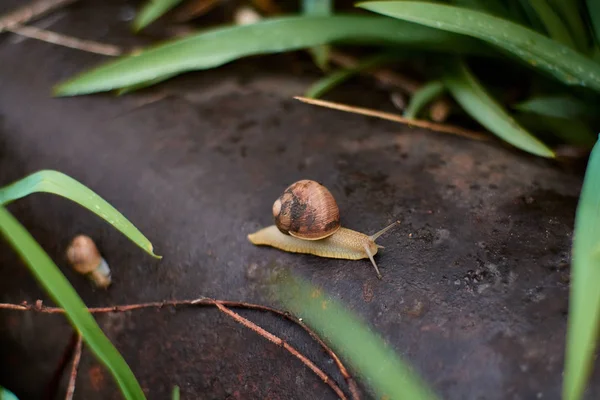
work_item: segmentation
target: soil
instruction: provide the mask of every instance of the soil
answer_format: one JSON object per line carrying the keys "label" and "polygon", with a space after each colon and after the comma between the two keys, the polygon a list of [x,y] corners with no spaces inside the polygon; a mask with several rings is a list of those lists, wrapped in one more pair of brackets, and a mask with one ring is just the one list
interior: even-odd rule
{"label": "soil", "polygon": [[[265,294],[271,269],[287,265],[343,303],[379,333],[445,399],[558,399],[560,394],[569,287],[569,262],[575,210],[583,174],[492,142],[484,143],[307,105],[292,100],[320,76],[302,53],[246,59],[215,70],[188,74],[155,87],[121,97],[106,94],[69,98],[51,98],[51,86],[108,58],[5,34],[0,37],[0,187],[40,169],[55,169],[74,177],[115,206],[151,240],[162,260],[154,260],[97,217],[64,198],[38,193],[8,206],[57,263],[88,306],[103,306],[206,296],[273,305]],[[183,399],[335,399],[332,390],[290,354],[212,308],[167,308],[98,315],[97,321],[128,362],[150,399],[168,399],[173,385],[180,385]],[[344,226],[371,234],[397,218],[403,223],[377,241],[385,247],[376,257],[384,279],[379,281],[368,261],[331,260],[254,247],[245,235],[271,222],[271,203],[288,184],[307,177],[324,183],[338,200]],[[2,310],[0,314],[0,384],[12,390],[22,400],[44,398],[72,332],[63,316]],[[130,34],[129,19],[136,4],[117,1],[88,1],[73,5],[46,18],[52,30],[102,42],[130,45],[150,40]],[[63,254],[69,241],[79,232],[92,236],[112,268],[113,284],[108,290],[97,290],[68,267]],[[11,249],[3,242],[0,246],[0,302],[51,301]],[[304,331],[277,316],[251,311],[238,312],[289,342],[317,364],[346,390],[346,385],[333,363]],[[85,349],[75,392],[75,399],[121,399],[111,374]],[[368,79],[353,79],[328,98],[393,111],[388,94]],[[586,398],[600,398],[599,374],[594,375]],[[365,399],[374,396],[365,381],[358,379]],[[21,2],[2,1],[0,12],[5,12]],[[59,394],[66,389],[66,373]]]}

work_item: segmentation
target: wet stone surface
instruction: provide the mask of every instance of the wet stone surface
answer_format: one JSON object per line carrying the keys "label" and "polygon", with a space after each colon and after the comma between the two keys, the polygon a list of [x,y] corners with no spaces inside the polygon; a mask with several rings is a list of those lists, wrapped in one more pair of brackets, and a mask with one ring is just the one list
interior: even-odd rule
{"label": "wet stone surface", "polygon": [[[272,269],[290,267],[324,289],[376,329],[445,399],[559,399],[567,312],[570,247],[575,208],[582,176],[497,145],[465,140],[306,105],[290,100],[315,78],[291,73],[287,56],[235,63],[215,71],[192,74],[151,90],[117,98],[109,94],[57,100],[48,95],[53,84],[103,60],[99,57],[28,40],[15,43],[13,35],[0,38],[0,186],[40,169],[57,169],[74,177],[109,201],[146,234],[163,260],[153,260],[92,214],[62,198],[38,194],[11,204],[8,209],[23,223],[62,269],[89,307],[204,296],[268,304],[265,289]],[[334,393],[295,358],[212,308],[161,309],[98,316],[99,324],[124,355],[150,399],[167,399],[173,385],[179,384],[184,398],[334,399]],[[317,179],[329,188],[338,201],[344,226],[370,234],[398,218],[403,224],[378,240],[385,248],[376,256],[384,279],[378,281],[368,261],[330,260],[251,246],[245,235],[271,222],[271,203],[290,183],[303,178]],[[70,328],[61,316],[5,311],[0,312],[0,382],[25,400],[42,398],[70,338]],[[118,42],[129,28],[113,16],[123,7],[117,2],[93,2],[67,10],[53,28],[92,39]],[[113,286],[107,291],[97,291],[67,267],[63,251],[76,233],[91,234],[113,269]],[[52,303],[9,247],[0,242],[0,301],[17,303],[39,299]],[[249,311],[239,313],[291,343],[346,388],[333,363],[303,331],[275,316]],[[75,393],[77,399],[120,399],[110,374],[85,350]],[[366,82],[353,82],[337,93],[340,98],[388,106],[389,101]],[[600,396],[597,374],[587,396],[591,399]],[[372,397],[367,386],[360,384],[366,398]]]}

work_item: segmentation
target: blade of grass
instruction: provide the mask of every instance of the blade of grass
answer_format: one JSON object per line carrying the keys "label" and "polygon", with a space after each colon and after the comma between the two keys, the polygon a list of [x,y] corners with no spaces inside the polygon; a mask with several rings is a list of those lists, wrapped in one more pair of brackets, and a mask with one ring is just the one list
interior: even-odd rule
{"label": "blade of grass", "polygon": [[499,0],[454,0],[452,3],[458,6],[482,11],[504,18],[509,18],[509,14],[505,4]]}
{"label": "blade of grass", "polygon": [[442,82],[438,81],[431,81],[418,90],[411,98],[409,103],[404,112],[404,117],[407,118],[415,119],[424,107],[444,92],[445,88]]}
{"label": "blade of grass", "polygon": [[542,96],[534,97],[513,106],[517,110],[525,112],[529,112],[551,117],[569,118],[588,117],[593,117],[597,115],[597,108],[593,105],[589,105],[573,97],[566,95],[557,95],[555,96]]}
{"label": "blade of grass", "polygon": [[33,193],[42,192],[50,193],[64,197],[91,211],[106,221],[126,236],[146,252],[156,258],[162,258],[153,252],[153,247],[150,241],[129,221],[123,215],[107,202],[91,190],[74,179],[60,172],[51,170],[41,170],[4,187],[0,188],[0,205],[4,205]]}
{"label": "blade of grass", "polygon": [[168,74],[149,81],[144,81],[131,86],[127,86],[116,91],[117,96],[121,96],[156,85],[157,84],[172,78],[178,74],[174,73],[175,74]]}
{"label": "blade of grass", "polygon": [[529,0],[529,3],[536,12],[544,25],[550,37],[558,42],[575,49],[575,44],[566,26],[563,22],[560,17],[546,0]]}
{"label": "blade of grass", "polygon": [[452,6],[409,1],[374,1],[357,4],[359,7],[388,16],[478,38],[507,51],[534,67],[546,72],[568,85],[578,85],[585,86],[600,92],[600,65],[572,49],[529,29],[512,22],[481,12]]}
{"label": "blade of grass", "polygon": [[[311,16],[327,16],[332,14],[333,8],[333,0],[302,0],[302,10],[304,15]],[[323,70],[327,70],[327,67],[329,55],[329,45],[320,45],[310,49],[310,52],[317,66]]]}
{"label": "blade of grass", "polygon": [[14,393],[13,393],[7,389],[4,388],[0,386],[0,400],[19,400]]}
{"label": "blade of grass", "polygon": [[179,386],[174,386],[172,393],[172,400],[180,400],[180,390]]}
{"label": "blade of grass", "polygon": [[388,54],[380,54],[368,58],[360,62],[356,67],[344,69],[334,72],[319,80],[309,87],[304,96],[311,98],[319,98],[340,84],[354,76],[369,69],[377,67],[397,58],[396,56]]}
{"label": "blade of grass", "polygon": [[497,101],[490,96],[465,63],[459,60],[451,62],[443,78],[444,83],[460,106],[482,125],[502,139],[516,147],[533,154],[544,157],[554,157],[553,151],[546,146],[517,123],[504,109]]}
{"label": "blade of grass", "polygon": [[133,26],[135,31],[141,30],[159,18],[173,8],[179,4],[183,0],[149,0],[138,13],[136,17],[133,22]]}
{"label": "blade of grass", "polygon": [[515,117],[523,127],[533,132],[539,133],[546,132],[551,134],[556,138],[560,138],[562,142],[591,149],[594,144],[596,139],[593,130],[583,120],[576,118],[564,118],[549,116],[543,116],[538,114],[528,113],[523,113]]}
{"label": "blade of grass", "polygon": [[218,28],[167,43],[131,56],[121,58],[84,73],[55,87],[55,94],[61,96],[84,94],[121,88],[156,79],[162,76],[194,70],[213,68],[246,56],[296,50],[334,42],[341,42],[351,44],[389,44],[454,53],[483,53],[482,48],[477,42],[465,37],[385,17],[336,15],[327,17],[282,17],[268,19],[249,25]]}
{"label": "blade of grass", "polygon": [[526,16],[527,21],[529,26],[534,30],[544,35],[547,35],[547,31],[546,31],[542,22],[537,14],[531,5],[530,6],[529,0],[516,0],[520,5],[520,7],[523,11]]}
{"label": "blade of grass", "polygon": [[335,300],[325,295],[317,288],[295,276],[289,275],[282,278],[276,286],[278,290],[275,294],[280,301],[295,314],[302,317],[304,321],[322,335],[333,347],[337,349],[374,389],[380,399],[404,399],[417,400],[436,399],[435,395],[412,369],[402,360],[395,353],[379,336],[371,331],[368,326],[347,311]]}
{"label": "blade of grass", "polygon": [[0,206],[0,233],[21,257],[40,285],[44,287],[51,297],[60,307],[64,308],[68,319],[81,334],[88,346],[113,375],[126,399],[145,399],[144,393],[132,372],[123,358],[102,331],[82,301],[63,274],[30,234],[4,207]]}
{"label": "blade of grass", "polygon": [[580,2],[579,0],[550,0],[550,2],[562,18],[570,32],[577,49],[587,54],[590,49],[589,42],[589,38],[585,28],[585,23],[581,15]]}
{"label": "blade of grass", "polygon": [[588,379],[591,373],[598,336],[598,329],[600,325],[600,272],[600,257],[598,253],[598,239],[600,235],[600,142],[597,142],[591,152],[576,213],[574,236],[572,253],[571,282],[565,360],[565,368],[563,388],[563,399],[570,400],[581,400]]}
{"label": "blade of grass", "polygon": [[597,45],[600,45],[600,2],[596,0],[586,0],[587,9],[590,21],[593,31],[595,39]]}

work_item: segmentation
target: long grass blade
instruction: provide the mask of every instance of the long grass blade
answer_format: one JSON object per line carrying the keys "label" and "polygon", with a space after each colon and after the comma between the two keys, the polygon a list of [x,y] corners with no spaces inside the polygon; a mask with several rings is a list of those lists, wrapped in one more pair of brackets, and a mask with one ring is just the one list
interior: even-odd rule
{"label": "long grass blade", "polygon": [[[333,10],[333,0],[302,0],[302,10],[304,15],[311,16],[328,16],[332,14]],[[310,49],[311,54],[317,66],[323,70],[327,70],[328,59],[330,50],[328,45],[320,45]]]}
{"label": "long grass blade", "polygon": [[554,138],[558,138],[565,143],[586,148],[591,149],[595,143],[596,138],[594,132],[586,122],[578,118],[566,118],[542,115],[531,113],[522,113],[514,116],[522,126],[532,132],[535,132],[540,134],[547,133],[551,134]]}
{"label": "long grass blade", "polygon": [[595,39],[597,45],[600,45],[600,1],[596,0],[587,0],[586,3],[589,16]]}
{"label": "long grass blade", "polygon": [[149,0],[138,13],[136,17],[133,22],[134,29],[138,31],[144,28],[159,18],[173,8],[179,4],[183,0]]}
{"label": "long grass blade", "polygon": [[0,400],[19,400],[16,395],[7,389],[4,388],[0,386]]}
{"label": "long grass blade", "polygon": [[538,15],[528,0],[514,0],[519,3],[522,10],[526,17],[529,26],[534,30],[544,35],[548,34],[543,24]]}
{"label": "long grass blade", "polygon": [[318,332],[336,349],[342,357],[347,359],[354,368],[375,391],[380,399],[399,399],[422,400],[436,399],[436,395],[427,386],[413,369],[408,365],[375,333],[365,324],[342,307],[338,302],[322,293],[322,291],[297,277],[290,275],[278,282],[276,295],[279,300],[296,315],[301,316],[306,323]]}
{"label": "long grass blade", "polygon": [[510,16],[505,4],[500,0],[454,0],[452,3],[457,6],[482,11],[504,18],[509,18]]}
{"label": "long grass blade", "polygon": [[585,103],[572,96],[566,95],[558,95],[554,96],[543,96],[533,97],[513,106],[517,110],[534,113],[541,115],[552,117],[569,118],[587,118],[597,116],[597,109],[594,105]]}
{"label": "long grass blade", "polygon": [[76,203],[94,213],[106,221],[126,236],[146,252],[156,258],[162,258],[154,254],[152,244],[139,230],[118,211],[107,202],[91,190],[74,179],[60,172],[51,170],[41,170],[0,189],[0,205],[4,205],[33,193],[43,192],[50,193],[64,197]]}
{"label": "long grass blade", "polygon": [[575,44],[571,37],[566,25],[563,22],[560,17],[546,0],[529,0],[529,3],[536,12],[543,23],[550,37],[558,42],[575,49]]}
{"label": "long grass blade", "polygon": [[443,83],[439,81],[433,81],[428,83],[418,90],[411,98],[409,103],[404,112],[404,117],[413,119],[418,117],[418,115],[424,107],[440,95],[445,91],[445,87]]}
{"label": "long grass blade", "polygon": [[453,6],[413,1],[373,1],[358,4],[358,6],[377,13],[443,30],[462,34],[481,39],[516,56],[532,66],[548,73],[566,84],[585,86],[600,92],[600,65],[592,60],[572,49],[521,25],[481,12]]}
{"label": "long grass blade", "polygon": [[334,72],[317,81],[307,89],[305,96],[311,98],[319,98],[340,84],[354,76],[372,68],[377,67],[397,58],[397,57],[387,54],[382,55],[378,55],[365,59],[353,68],[342,69]]}
{"label": "long grass blade", "polygon": [[107,367],[117,382],[125,398],[133,400],[145,399],[144,393],[132,372],[125,361],[100,328],[68,281],[50,258],[30,234],[4,207],[0,206],[0,233],[21,257],[40,285],[44,287],[51,297],[60,307],[64,308],[68,319],[81,334],[88,346],[102,363]]}
{"label": "long grass blade", "polygon": [[582,2],[579,0],[549,0],[551,4],[565,23],[578,50],[587,53],[589,52],[590,48],[589,38],[586,29],[586,24],[582,17],[581,10]]}
{"label": "long grass blade", "polygon": [[444,83],[460,106],[482,125],[502,139],[520,149],[542,157],[554,157],[554,152],[519,125],[487,91],[472,73],[464,62],[457,60],[448,66],[449,67],[443,78]]}
{"label": "long grass blade", "polygon": [[591,372],[596,348],[600,324],[600,259],[599,247],[600,229],[600,140],[594,147],[590,156],[577,209],[576,216],[572,255],[571,278],[567,337],[563,391],[563,400],[577,400],[581,399]]}
{"label": "long grass blade", "polygon": [[170,42],[142,52],[133,56],[127,56],[105,64],[59,85],[55,89],[55,94],[60,96],[84,94],[115,89],[150,81],[166,75],[217,67],[229,62],[246,56],[297,50],[330,43],[395,45],[446,52],[466,54],[486,53],[480,44],[469,38],[385,17],[354,15],[337,15],[322,17],[312,17],[300,16],[265,19],[253,24],[214,29]]}

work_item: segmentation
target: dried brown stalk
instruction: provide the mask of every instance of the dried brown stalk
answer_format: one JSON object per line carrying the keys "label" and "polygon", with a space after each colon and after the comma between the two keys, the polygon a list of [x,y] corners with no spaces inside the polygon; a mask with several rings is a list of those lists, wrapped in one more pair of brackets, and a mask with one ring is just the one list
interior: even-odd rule
{"label": "dried brown stalk", "polygon": [[75,2],[76,0],[38,0],[32,2],[5,15],[0,18],[0,32],[8,29],[28,22],[43,15],[60,8]]}
{"label": "dried brown stalk", "polygon": [[82,351],[82,335],[78,334],[72,366],[69,382],[65,398],[65,400],[72,400],[75,389],[76,380]]}
{"label": "dried brown stalk", "polygon": [[[287,319],[296,324],[306,331],[313,339],[317,341],[328,355],[333,359],[347,383],[353,400],[360,400],[360,396],[357,384],[339,358],[331,348],[311,329],[299,319],[289,313],[264,305],[243,302],[223,300],[216,300],[205,298],[190,300],[172,300],[107,307],[88,308],[89,313],[99,313],[124,312],[148,308],[161,308],[169,306],[216,306],[216,303],[226,307],[250,309],[272,313]],[[58,307],[45,307],[39,299],[35,304],[29,304],[25,302],[21,304],[0,303],[0,309],[4,309],[22,311],[31,311],[52,314],[64,314],[65,310]]]}
{"label": "dried brown stalk", "polygon": [[5,28],[6,30],[14,33],[23,36],[62,46],[98,54],[110,56],[118,56],[124,53],[118,46],[101,43],[93,41],[85,40],[30,26],[14,26]]}
{"label": "dried brown stalk", "polygon": [[306,357],[300,353],[293,347],[283,340],[236,313],[230,310],[215,300],[214,304],[218,309],[238,322],[248,328],[275,344],[282,347],[296,357],[326,383],[336,394],[341,400],[347,400],[346,396],[336,384],[320,369]]}
{"label": "dried brown stalk", "polygon": [[415,119],[410,119],[394,114],[366,108],[356,107],[340,103],[295,96],[294,98],[303,102],[324,107],[338,110],[362,115],[375,117],[391,121],[403,123],[408,125],[427,129],[439,132],[447,133],[475,140],[485,141],[489,139],[489,137],[481,133],[468,130],[457,126]]}

